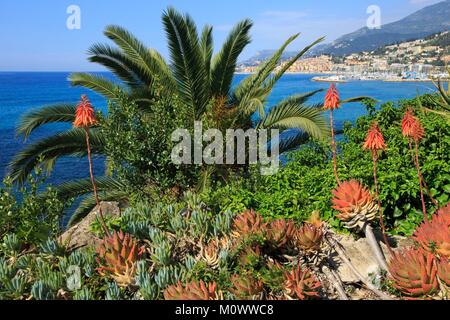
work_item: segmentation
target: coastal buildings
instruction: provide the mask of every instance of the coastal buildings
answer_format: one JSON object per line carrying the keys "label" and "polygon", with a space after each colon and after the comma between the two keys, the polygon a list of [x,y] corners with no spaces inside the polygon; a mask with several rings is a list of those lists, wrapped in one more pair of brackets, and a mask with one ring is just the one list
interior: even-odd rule
{"label": "coastal buildings", "polygon": [[[450,31],[446,31],[426,38],[389,45],[370,52],[364,52],[354,53],[341,57],[337,57],[326,55],[322,55],[315,57],[304,58],[296,62],[288,69],[288,73],[330,73],[344,75],[348,78],[368,79],[413,80],[424,80],[433,77],[440,77],[444,73],[445,65],[450,62]],[[254,72],[262,61],[247,66],[243,65],[238,68],[238,72],[250,73]],[[278,66],[277,70],[279,70],[287,63],[287,59]]]}

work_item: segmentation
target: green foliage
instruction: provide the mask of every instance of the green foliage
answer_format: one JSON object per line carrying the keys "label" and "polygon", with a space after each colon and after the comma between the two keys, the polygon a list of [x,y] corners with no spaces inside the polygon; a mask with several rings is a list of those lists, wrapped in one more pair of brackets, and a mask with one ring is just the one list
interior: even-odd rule
{"label": "green foliage", "polygon": [[171,157],[171,152],[174,145],[171,139],[172,132],[177,129],[186,127],[188,114],[185,108],[174,99],[161,98],[152,102],[150,107],[152,111],[151,113],[140,110],[136,103],[122,94],[119,99],[109,105],[108,117],[103,122],[101,128],[102,133],[105,138],[105,152],[108,159],[108,165],[110,173],[116,176],[133,190],[133,197],[138,198],[140,193],[136,191],[140,189],[145,196],[153,196],[175,186],[183,186],[187,188],[191,185],[197,169],[192,166],[182,166],[173,164]]}
{"label": "green foliage", "polygon": [[56,236],[60,230],[60,220],[66,206],[70,204],[59,200],[57,192],[52,187],[48,187],[45,193],[38,194],[41,185],[45,181],[41,173],[41,169],[36,169],[34,175],[29,175],[27,185],[16,189],[9,178],[4,179],[3,186],[0,186],[0,237],[3,238],[6,234],[13,233],[16,238],[6,242],[6,245],[19,241],[28,244],[40,243],[47,240],[47,238]]}
{"label": "green foliage", "polygon": [[[370,153],[362,151],[362,145],[371,122],[377,120],[389,148],[381,156],[378,162],[378,178],[380,186],[380,197],[389,231],[396,234],[410,235],[418,223],[422,222],[418,179],[408,142],[401,136],[401,121],[407,106],[413,106],[426,131],[426,138],[420,143],[419,156],[423,174],[432,195],[442,206],[450,201],[450,155],[448,151],[450,147],[450,125],[438,115],[420,112],[420,105],[425,104],[427,96],[410,100],[400,101],[398,106],[388,103],[382,105],[380,110],[358,119],[355,125],[346,123],[342,140],[338,144],[339,151],[338,170],[341,180],[352,179],[360,180],[369,187],[373,186],[372,160]],[[305,220],[314,211],[318,210],[323,218],[336,228],[341,228],[340,222],[335,217],[335,213],[331,208],[331,190],[336,187],[332,172],[331,152],[328,143],[313,141],[288,155],[290,160],[276,175],[263,177],[255,175],[221,186],[212,192],[203,195],[205,200],[214,210],[228,210],[239,212],[246,208],[253,208],[266,216],[277,217],[289,217],[299,220]],[[435,212],[435,208],[427,196],[427,208],[430,213]]]}

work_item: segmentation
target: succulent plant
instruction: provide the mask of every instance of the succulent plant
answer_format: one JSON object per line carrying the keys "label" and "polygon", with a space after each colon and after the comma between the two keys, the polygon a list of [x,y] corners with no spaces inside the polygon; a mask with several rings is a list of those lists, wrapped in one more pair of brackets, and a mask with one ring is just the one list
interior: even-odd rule
{"label": "succulent plant", "polygon": [[449,287],[450,287],[450,260],[448,259],[442,259],[441,261],[437,263],[437,272],[439,279]]}
{"label": "succulent plant", "polygon": [[55,295],[53,291],[43,282],[41,281],[37,281],[32,285],[31,292],[32,297],[37,300],[53,300],[55,299]]}
{"label": "succulent plant", "polygon": [[395,252],[389,263],[389,267],[390,277],[393,282],[393,286],[405,295],[412,297],[418,297],[430,294],[437,290],[438,287],[436,262],[434,256],[430,253],[423,250],[419,250],[412,248],[407,248],[399,252]]}
{"label": "succulent plant", "polygon": [[233,230],[232,232],[233,236],[238,238],[244,236],[246,236],[254,234],[261,233],[265,230],[266,224],[262,220],[261,216],[253,210],[247,210],[241,214],[236,217],[233,222]]}
{"label": "succulent plant", "polygon": [[22,247],[22,244],[18,238],[16,234],[8,234],[4,236],[2,246],[3,251],[7,254],[15,254],[19,253]]}
{"label": "succulent plant", "polygon": [[172,285],[184,279],[186,274],[185,270],[182,266],[176,265],[172,265],[170,266],[166,266],[158,270],[158,271],[155,275],[154,280],[156,284],[157,284],[159,288],[163,289],[170,285]]}
{"label": "succulent plant", "polygon": [[66,249],[62,246],[55,240],[49,238],[46,242],[40,244],[39,246],[42,253],[54,256],[60,256],[64,255]]}
{"label": "succulent plant", "polygon": [[21,298],[25,290],[25,288],[27,281],[25,277],[24,276],[16,275],[14,277],[3,282],[3,284],[6,290],[10,292],[11,295],[17,299]]}
{"label": "succulent plant", "polygon": [[106,291],[106,300],[120,300],[121,298],[121,293],[120,289],[115,282],[111,282],[113,283],[108,283],[108,288]]}
{"label": "succulent plant", "polygon": [[312,253],[321,251],[323,243],[323,239],[324,233],[322,227],[312,223],[306,222],[303,225],[295,229],[293,238],[296,246],[301,250],[308,253],[312,252]]}
{"label": "succulent plant", "polygon": [[278,219],[269,223],[265,226],[266,231],[265,235],[269,245],[274,249],[279,249],[285,246],[291,239],[293,234],[294,228],[294,224],[292,220]]}
{"label": "succulent plant", "polygon": [[207,246],[200,242],[200,247],[199,258],[205,262],[208,266],[214,269],[218,267],[220,263],[221,259],[221,252],[224,251],[229,250],[231,246],[230,240],[226,237],[220,239],[216,238],[209,241]]}
{"label": "succulent plant", "polygon": [[446,213],[445,208],[438,211],[433,217],[431,221],[424,221],[417,229],[413,236],[413,239],[420,244],[423,249],[436,255],[442,257],[450,258],[450,213]]}
{"label": "succulent plant", "polygon": [[299,265],[290,272],[285,272],[284,276],[285,278],[285,293],[288,298],[293,299],[305,300],[310,299],[316,299],[320,297],[319,292],[321,284],[316,278],[309,270],[305,269],[303,270]]}
{"label": "succulent plant", "polygon": [[355,228],[361,223],[372,220],[376,217],[378,210],[378,205],[372,198],[368,190],[361,185],[357,180],[349,180],[341,183],[336,189],[332,191],[334,197],[332,200],[334,210],[341,212],[336,216],[345,223],[343,224],[348,228]]}
{"label": "succulent plant", "polygon": [[94,294],[90,288],[86,287],[85,287],[80,290],[76,291],[73,297],[74,300],[86,300],[84,301],[94,300],[95,298]]}
{"label": "succulent plant", "polygon": [[248,245],[239,252],[239,256],[238,257],[239,263],[243,266],[249,265],[253,265],[259,262],[261,258],[261,249],[259,245],[255,245],[251,244],[253,245]]}
{"label": "succulent plant", "polygon": [[97,247],[97,252],[99,256],[97,260],[100,266],[97,270],[102,276],[110,276],[121,286],[126,286],[132,284],[134,281],[134,277],[136,269],[136,264],[144,251],[144,247],[138,247],[137,240],[133,238],[128,234],[124,234],[121,230],[118,234],[115,230],[111,236],[106,236],[101,244]]}
{"label": "succulent plant", "polygon": [[209,283],[205,283],[200,280],[199,282],[193,281],[184,285],[180,282],[175,285],[169,286],[164,292],[164,299],[168,300],[220,300],[222,296],[220,292],[217,291],[216,284],[215,282]]}
{"label": "succulent plant", "polygon": [[237,298],[241,300],[253,300],[260,299],[263,292],[263,284],[261,280],[256,280],[253,276],[248,274],[239,275],[235,274],[237,275],[232,276],[231,281],[233,285],[230,290],[235,296]]}
{"label": "succulent plant", "polygon": [[164,240],[154,246],[154,250],[152,256],[152,261],[156,264],[162,266],[166,266],[170,264],[172,260],[172,248],[170,244],[167,240]]}

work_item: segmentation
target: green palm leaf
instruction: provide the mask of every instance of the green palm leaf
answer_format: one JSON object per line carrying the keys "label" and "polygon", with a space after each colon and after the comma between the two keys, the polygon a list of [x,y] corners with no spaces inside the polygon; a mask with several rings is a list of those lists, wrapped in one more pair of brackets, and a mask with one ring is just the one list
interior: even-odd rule
{"label": "green palm leaf", "polygon": [[101,95],[102,95],[108,99],[116,99],[118,90],[122,90],[120,86],[102,76],[85,73],[72,73],[69,77],[70,82],[74,86],[81,86],[92,90]]}
{"label": "green palm leaf", "polygon": [[76,105],[72,104],[60,104],[43,107],[36,110],[32,110],[28,112],[22,116],[16,130],[16,133],[18,136],[23,135],[24,139],[28,138],[33,131],[37,128],[43,125],[50,123],[61,122],[72,123],[75,119]]}
{"label": "green palm leaf", "polygon": [[95,44],[91,46],[88,52],[90,54],[89,61],[94,63],[98,63],[104,66],[112,72],[116,76],[120,79],[127,85],[131,87],[137,87],[143,85],[143,80],[137,75],[133,69],[134,65],[133,63],[129,61],[128,57],[119,50],[111,47],[107,45],[99,44]]}
{"label": "green palm leaf", "polygon": [[205,111],[209,99],[207,93],[207,89],[204,84],[207,78],[207,76],[202,57],[203,57],[198,38],[196,27],[191,17],[187,15],[183,16],[177,12],[172,8],[168,8],[163,15],[163,22],[167,35],[172,64],[174,75],[178,83],[180,98],[189,106],[194,110],[197,118]]}
{"label": "green palm leaf", "polygon": [[322,112],[319,108],[304,106],[306,105],[293,103],[289,101],[284,100],[278,104],[278,105],[271,109],[265,118],[260,121],[257,128],[266,128],[264,129],[277,128],[282,129],[295,128],[303,130],[311,136],[319,139],[323,138],[329,134],[329,126]]}
{"label": "green palm leaf", "polygon": [[[13,180],[22,184],[35,167],[42,161],[43,161],[49,171],[52,169],[53,165],[57,159],[63,156],[85,156],[87,152],[85,131],[82,129],[75,128],[40,140],[27,146],[17,154],[13,158],[8,167],[9,174]],[[91,147],[93,154],[100,154],[103,152],[104,138],[98,129],[94,128],[90,130]]]}
{"label": "green palm leaf", "polygon": [[155,80],[160,80],[165,90],[173,91],[175,83],[169,67],[159,53],[154,50],[146,48],[144,44],[137,39],[134,35],[122,27],[112,25],[106,27],[104,34],[118,45],[122,49],[126,56],[128,61],[132,63],[131,67],[134,71],[147,86],[150,87],[154,84]]}
{"label": "green palm leaf", "polygon": [[207,94],[209,94],[211,90],[211,63],[213,52],[213,45],[212,30],[213,30],[211,26],[205,26],[202,32],[200,41],[200,45],[202,56],[202,58],[205,70],[206,78],[205,85],[207,88]]}
{"label": "green palm leaf", "polygon": [[[89,214],[96,206],[96,200],[93,194],[89,194],[80,203],[75,211],[72,215],[68,223],[69,227],[75,224],[81,220]],[[99,194],[99,201],[121,201],[129,199],[129,194],[127,192],[119,190],[105,190]]]}
{"label": "green palm leaf", "polygon": [[249,32],[253,24],[250,20],[245,20],[238,23],[232,30],[225,41],[219,53],[214,57],[212,71],[212,82],[213,86],[212,91],[215,96],[228,96],[230,88],[236,67],[238,57],[246,46],[250,43],[250,39]]}

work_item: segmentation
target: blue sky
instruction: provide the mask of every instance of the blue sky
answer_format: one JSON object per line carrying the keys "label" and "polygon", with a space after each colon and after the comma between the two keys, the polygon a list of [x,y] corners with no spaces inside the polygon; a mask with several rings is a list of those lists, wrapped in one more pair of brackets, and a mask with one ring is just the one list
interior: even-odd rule
{"label": "blue sky", "polygon": [[[252,33],[252,42],[243,54],[242,58],[249,57],[259,50],[276,48],[289,36],[300,31],[302,35],[289,49],[296,50],[322,35],[327,36],[327,41],[331,41],[340,36],[364,26],[368,17],[366,11],[368,6],[374,4],[381,8],[381,19],[383,24],[397,20],[423,7],[440,1],[428,0],[279,0],[229,0],[225,1],[207,0],[174,0],[170,1],[154,0],[72,0],[68,1],[64,0],[0,0],[0,71],[99,71],[99,67],[86,61],[86,51],[94,42],[107,42],[101,31],[109,24],[118,24],[128,29],[149,46],[158,50],[167,57],[167,50],[165,37],[161,22],[161,13],[170,5],[193,16],[198,25],[210,24],[214,26],[214,33],[216,48],[220,45],[233,25],[244,18],[251,18],[254,22]],[[69,30],[66,26],[66,21],[69,16],[66,12],[69,5],[78,5],[81,10],[81,30]]]}

